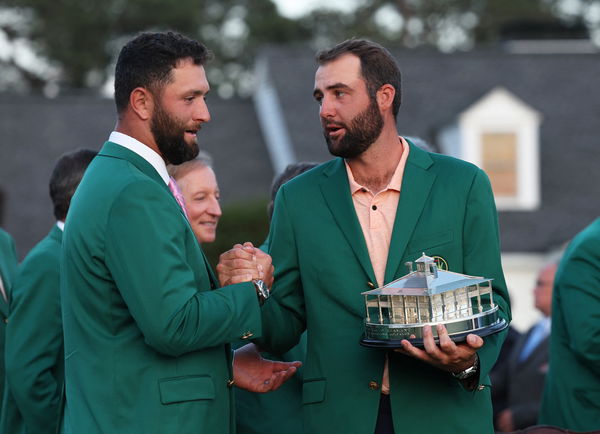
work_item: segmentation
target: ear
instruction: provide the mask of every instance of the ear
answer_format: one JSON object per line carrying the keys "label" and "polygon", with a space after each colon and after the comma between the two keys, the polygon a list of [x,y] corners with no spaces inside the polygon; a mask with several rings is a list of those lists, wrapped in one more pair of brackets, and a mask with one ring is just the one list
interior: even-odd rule
{"label": "ear", "polygon": [[393,103],[395,95],[395,90],[393,86],[389,84],[383,84],[378,90],[376,96],[378,105],[381,111],[391,110]]}
{"label": "ear", "polygon": [[148,91],[148,89],[141,87],[137,87],[132,91],[130,95],[129,102],[131,109],[140,119],[145,121],[151,118],[154,108],[154,97],[152,93]]}

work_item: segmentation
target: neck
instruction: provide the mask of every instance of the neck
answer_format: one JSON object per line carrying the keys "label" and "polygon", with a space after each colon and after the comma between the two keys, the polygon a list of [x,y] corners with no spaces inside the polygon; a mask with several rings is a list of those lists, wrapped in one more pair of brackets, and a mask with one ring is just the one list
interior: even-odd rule
{"label": "neck", "polygon": [[152,133],[147,126],[147,124],[140,125],[134,122],[129,122],[126,117],[119,119],[115,128],[115,131],[125,134],[137,140],[148,147],[153,150],[157,153],[162,156],[162,154],[159,149],[155,141]]}
{"label": "neck", "polygon": [[356,182],[366,187],[374,194],[378,193],[387,187],[398,165],[403,153],[403,148],[397,132],[395,128],[384,128],[381,134],[375,142],[362,154],[355,158],[346,160],[352,171],[352,174]]}

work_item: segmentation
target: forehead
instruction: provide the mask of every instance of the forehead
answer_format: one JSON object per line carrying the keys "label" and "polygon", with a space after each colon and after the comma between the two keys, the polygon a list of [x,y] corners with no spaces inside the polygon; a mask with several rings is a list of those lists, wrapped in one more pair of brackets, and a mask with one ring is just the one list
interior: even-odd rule
{"label": "forehead", "polygon": [[183,59],[177,63],[177,65],[171,71],[171,81],[167,86],[175,87],[183,90],[198,91],[205,93],[209,91],[209,84],[207,80],[205,71],[203,66],[194,64],[191,59]]}
{"label": "forehead", "polygon": [[206,166],[202,166],[196,165],[180,177],[181,181],[190,187],[193,188],[211,187],[217,184],[216,177],[212,168]]}
{"label": "forehead", "polygon": [[356,56],[352,54],[346,54],[319,67],[316,72],[315,77],[315,89],[323,90],[338,83],[349,85],[359,80],[363,80],[361,73],[360,59]]}

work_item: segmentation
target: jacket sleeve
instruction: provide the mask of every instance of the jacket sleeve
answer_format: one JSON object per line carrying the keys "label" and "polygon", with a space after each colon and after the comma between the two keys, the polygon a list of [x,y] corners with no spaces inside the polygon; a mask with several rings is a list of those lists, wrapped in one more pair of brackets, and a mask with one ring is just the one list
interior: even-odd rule
{"label": "jacket sleeve", "polygon": [[258,344],[272,352],[278,354],[284,353],[297,344],[305,327],[306,316],[302,283],[300,278],[299,261],[292,218],[289,214],[287,205],[286,188],[282,187],[276,197],[275,206],[269,237],[269,253],[273,258],[275,269],[275,278],[271,296],[262,308],[263,328],[263,339],[258,340]]}
{"label": "jacket sleeve", "polygon": [[[260,312],[257,296],[252,283],[247,282],[211,290],[207,270],[200,269],[206,264],[190,264],[186,250],[197,246],[190,247],[191,231],[184,217],[169,199],[168,192],[160,188],[152,181],[140,182],[128,184],[114,203],[108,217],[107,228],[106,262],[119,291],[148,344],[160,353],[175,356],[188,352],[231,342],[250,330],[257,336],[261,334]],[[197,288],[198,274],[203,274],[206,287]]]}
{"label": "jacket sleeve", "polygon": [[[482,276],[492,278],[493,296],[494,303],[498,305],[500,317],[509,323],[511,319],[510,302],[501,264],[499,234],[497,213],[489,180],[483,171],[477,170],[467,198],[463,234],[464,258],[464,270],[466,274]],[[484,338],[484,345],[478,352],[480,360],[480,381],[486,377],[496,362],[508,329]]]}

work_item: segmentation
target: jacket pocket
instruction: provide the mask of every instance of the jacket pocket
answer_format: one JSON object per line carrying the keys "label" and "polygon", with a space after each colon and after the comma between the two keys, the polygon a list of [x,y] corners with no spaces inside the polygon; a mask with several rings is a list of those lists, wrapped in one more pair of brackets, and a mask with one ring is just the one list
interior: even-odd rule
{"label": "jacket pocket", "polygon": [[303,386],[303,404],[310,404],[323,402],[325,400],[326,392],[326,387],[327,381],[324,379],[313,379],[304,381]]}
{"label": "jacket pocket", "polygon": [[420,256],[423,252],[429,256],[434,255],[433,249],[451,242],[453,241],[453,231],[448,231],[427,235],[427,237],[423,237],[416,239],[410,241],[407,248],[408,256],[416,255]]}
{"label": "jacket pocket", "polygon": [[164,378],[158,380],[160,397],[162,404],[169,404],[181,402],[201,400],[211,400],[215,399],[215,389],[213,379],[209,376],[185,376],[183,377]]}

